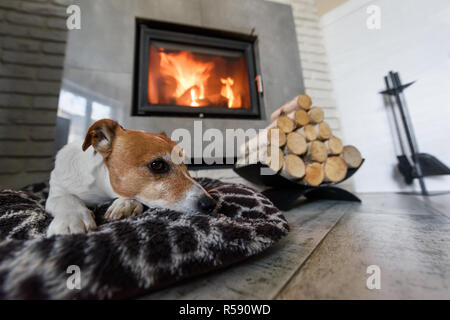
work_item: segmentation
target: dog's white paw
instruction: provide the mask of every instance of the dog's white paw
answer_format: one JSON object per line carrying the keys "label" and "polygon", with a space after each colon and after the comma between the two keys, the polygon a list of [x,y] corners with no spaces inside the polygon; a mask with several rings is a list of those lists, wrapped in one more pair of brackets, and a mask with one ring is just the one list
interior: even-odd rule
{"label": "dog's white paw", "polygon": [[111,205],[108,209],[105,214],[105,218],[112,220],[117,220],[124,217],[136,216],[142,213],[144,208],[141,203],[133,199],[121,198],[117,198]]}
{"label": "dog's white paw", "polygon": [[95,230],[97,227],[91,211],[87,209],[81,211],[69,212],[61,213],[56,216],[50,224],[47,231],[47,238],[53,235],[64,234],[75,234],[86,233]]}

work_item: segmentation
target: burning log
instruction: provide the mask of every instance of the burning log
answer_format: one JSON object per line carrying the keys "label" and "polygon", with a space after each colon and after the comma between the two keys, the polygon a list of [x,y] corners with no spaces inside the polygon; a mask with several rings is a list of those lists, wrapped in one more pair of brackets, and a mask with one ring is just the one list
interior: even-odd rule
{"label": "burning log", "polygon": [[197,96],[199,91],[200,91],[200,87],[197,85],[193,85],[187,89],[177,98],[179,102],[180,102],[186,105],[190,105],[192,100]]}
{"label": "burning log", "polygon": [[357,168],[361,165],[362,161],[362,157],[360,151],[355,147],[350,145],[343,147],[343,150],[342,157],[345,162],[349,168]]}
{"label": "burning log", "polygon": [[335,156],[327,159],[324,165],[324,174],[326,179],[331,182],[336,183],[341,181],[346,177],[347,171],[347,166],[345,162],[341,157]]}
{"label": "burning log", "polygon": [[292,132],[288,134],[286,144],[286,149],[290,152],[296,155],[301,155],[305,154],[308,148],[306,140],[304,136],[296,132]]}
{"label": "burning log", "polygon": [[302,179],[305,175],[305,165],[303,160],[298,156],[293,154],[290,154],[285,156],[284,161],[284,165],[281,172],[281,175],[291,180]]}

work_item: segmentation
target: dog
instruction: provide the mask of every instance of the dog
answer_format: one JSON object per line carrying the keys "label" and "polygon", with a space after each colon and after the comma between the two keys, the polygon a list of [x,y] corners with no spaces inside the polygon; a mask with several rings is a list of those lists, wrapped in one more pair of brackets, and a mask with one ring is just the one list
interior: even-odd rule
{"label": "dog", "polygon": [[102,119],[91,125],[82,144],[81,141],[67,144],[57,153],[54,170],[51,172],[49,196],[46,203],[46,209],[54,218],[49,226],[47,233],[48,237],[60,234],[75,234],[86,233],[96,229],[96,224],[89,206],[97,205],[115,199],[106,212],[105,217],[110,220],[139,215],[143,212],[143,205],[171,209],[189,213],[211,213],[216,206],[216,202],[190,175],[182,159],[182,150],[170,139],[164,135],[125,129],[115,121],[108,119]]}

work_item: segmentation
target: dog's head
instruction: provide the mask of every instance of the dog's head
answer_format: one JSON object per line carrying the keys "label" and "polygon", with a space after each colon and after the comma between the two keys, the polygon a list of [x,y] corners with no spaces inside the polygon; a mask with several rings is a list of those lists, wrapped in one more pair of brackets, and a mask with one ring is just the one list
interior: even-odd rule
{"label": "dog's head", "polygon": [[84,151],[91,146],[102,155],[109,172],[110,181],[113,189],[118,195],[128,198],[133,198],[149,206],[157,206],[187,212],[196,212],[209,213],[215,208],[216,203],[211,197],[190,175],[185,165],[182,161],[183,156],[181,148],[174,142],[163,134],[157,134],[133,130],[126,130],[115,121],[108,119],[104,119],[96,122],[89,128],[82,147]]}

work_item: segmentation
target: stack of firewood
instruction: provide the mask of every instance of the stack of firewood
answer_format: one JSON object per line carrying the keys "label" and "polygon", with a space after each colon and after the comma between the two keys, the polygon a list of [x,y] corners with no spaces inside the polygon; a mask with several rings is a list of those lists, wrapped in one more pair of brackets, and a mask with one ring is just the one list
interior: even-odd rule
{"label": "stack of firewood", "polygon": [[302,94],[288,102],[271,114],[271,124],[256,137],[247,142],[241,149],[241,153],[245,155],[243,163],[254,163],[260,161],[266,164],[272,169],[288,179],[298,181],[311,186],[318,186],[324,182],[333,183],[338,183],[346,177],[348,168],[357,168],[361,165],[362,157],[358,149],[353,146],[344,146],[341,139],[333,135],[331,128],[324,120],[324,113],[321,108],[313,106],[311,98],[307,94]]}

